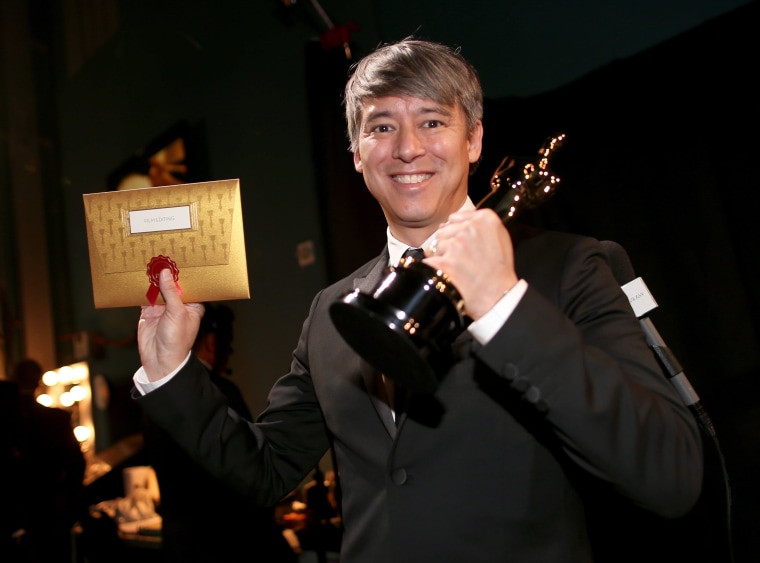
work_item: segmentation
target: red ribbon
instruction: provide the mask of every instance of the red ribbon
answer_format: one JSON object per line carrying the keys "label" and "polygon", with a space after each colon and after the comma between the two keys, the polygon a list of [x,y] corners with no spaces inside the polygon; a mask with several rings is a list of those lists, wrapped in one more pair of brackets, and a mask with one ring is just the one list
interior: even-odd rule
{"label": "red ribbon", "polygon": [[160,292],[159,285],[159,280],[160,272],[164,269],[170,269],[179,295],[182,295],[182,290],[178,282],[179,276],[179,269],[176,263],[168,256],[159,255],[151,259],[147,266],[147,274],[150,282],[150,286],[146,294],[146,296],[151,306],[155,305],[157,299]]}

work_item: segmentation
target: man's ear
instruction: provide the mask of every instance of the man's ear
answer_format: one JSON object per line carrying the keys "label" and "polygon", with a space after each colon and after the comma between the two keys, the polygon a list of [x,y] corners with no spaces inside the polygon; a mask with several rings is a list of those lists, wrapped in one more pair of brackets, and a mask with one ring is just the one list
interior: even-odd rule
{"label": "man's ear", "polygon": [[364,172],[363,171],[363,167],[362,165],[361,156],[359,150],[357,149],[353,154],[353,158],[355,170],[360,173]]}
{"label": "man's ear", "polygon": [[207,333],[201,339],[198,343],[197,349],[206,353],[208,352],[213,353],[216,347],[216,333]]}
{"label": "man's ear", "polygon": [[217,334],[212,332],[206,336],[205,342],[205,346],[211,351],[215,351],[217,346],[216,339],[217,341]]}
{"label": "man's ear", "polygon": [[475,126],[468,136],[468,147],[469,163],[475,163],[480,159],[482,148],[483,128],[482,121],[478,120]]}

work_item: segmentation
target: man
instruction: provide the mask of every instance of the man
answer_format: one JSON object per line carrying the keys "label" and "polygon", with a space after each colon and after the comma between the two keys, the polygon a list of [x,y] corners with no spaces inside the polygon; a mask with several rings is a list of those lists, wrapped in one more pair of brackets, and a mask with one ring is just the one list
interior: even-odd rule
{"label": "man", "polygon": [[[273,509],[255,506],[244,497],[203,469],[162,429],[147,418],[144,430],[146,452],[150,463],[155,469],[161,495],[160,511],[162,518],[162,551],[167,563],[209,563],[221,561],[296,563],[297,557],[275,522]],[[251,414],[237,385],[227,377],[232,350],[234,314],[230,308],[220,304],[206,303],[197,336],[193,348],[193,353],[207,370],[209,380],[225,397],[230,407],[241,416],[251,420]],[[267,558],[255,557],[251,553],[265,553]]]}
{"label": "man", "polygon": [[[15,383],[0,379],[0,483],[23,484],[23,469],[21,463],[19,446],[21,417],[18,408],[18,389]],[[18,561],[22,555],[22,540],[26,532],[24,528],[27,524],[25,495],[22,486],[7,486],[5,492],[5,497],[0,505],[0,560],[12,562]]]}
{"label": "man", "polygon": [[[182,304],[168,271],[159,280],[167,306],[143,307],[138,336],[143,367],[135,374],[138,401],[204,464],[262,504],[274,503],[298,483],[330,446],[334,447],[341,484],[344,531],[340,562],[584,562],[592,560],[583,504],[600,491],[622,495],[636,505],[668,517],[686,513],[698,499],[702,476],[702,450],[697,424],[660,372],[627,301],[613,277],[598,240],[550,232],[532,232],[513,224],[508,231],[494,211],[475,209],[467,194],[469,172],[479,161],[483,136],[481,87],[476,72],[454,49],[412,38],[381,47],[358,63],[347,83],[344,100],[355,167],[382,208],[388,223],[388,244],[379,257],[316,295],[294,352],[290,371],[271,388],[268,407],[252,425],[228,412],[222,397],[203,381],[201,365],[188,354],[202,310],[197,304]],[[329,306],[356,287],[369,291],[408,247],[425,247],[427,264],[448,274],[461,294],[471,323],[452,346],[453,363],[434,393],[414,395],[395,426],[384,380],[343,341],[330,319]]]}
{"label": "man", "polygon": [[43,375],[43,367],[35,359],[23,359],[15,365],[12,377],[18,388],[18,396],[15,446],[17,481],[7,484],[11,506],[15,496],[23,502],[17,517],[23,517],[23,528],[14,533],[19,551],[28,558],[23,560],[45,562],[69,562],[71,557],[71,528],[83,513],[84,476],[86,467],[86,460],[73,431],[71,414],[64,409],[44,406],[36,401],[36,392]]}

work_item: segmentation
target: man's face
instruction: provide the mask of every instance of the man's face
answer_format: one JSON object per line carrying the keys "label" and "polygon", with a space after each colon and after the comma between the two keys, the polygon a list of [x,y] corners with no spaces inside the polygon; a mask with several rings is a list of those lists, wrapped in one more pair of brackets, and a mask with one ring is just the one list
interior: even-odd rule
{"label": "man's face", "polygon": [[370,100],[365,103],[359,137],[358,149],[354,154],[355,169],[363,175],[367,188],[381,205],[393,235],[407,244],[420,244],[463,204],[467,195],[469,166],[481,156],[482,126],[479,120],[473,131],[468,132],[464,114],[458,104],[453,107],[442,106],[430,100],[404,96],[391,96]]}

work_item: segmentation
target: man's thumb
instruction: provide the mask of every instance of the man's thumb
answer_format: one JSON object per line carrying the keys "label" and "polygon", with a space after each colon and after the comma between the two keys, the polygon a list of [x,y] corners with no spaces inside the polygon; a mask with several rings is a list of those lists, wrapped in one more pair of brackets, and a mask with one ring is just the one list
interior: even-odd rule
{"label": "man's thumb", "polygon": [[166,268],[160,272],[159,279],[159,284],[161,293],[167,306],[170,302],[180,300],[178,293],[177,287],[174,281],[173,275],[170,269]]}

